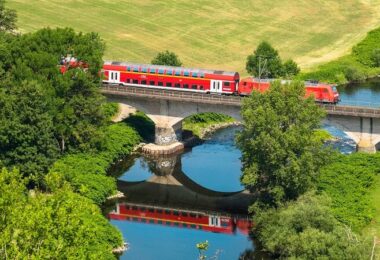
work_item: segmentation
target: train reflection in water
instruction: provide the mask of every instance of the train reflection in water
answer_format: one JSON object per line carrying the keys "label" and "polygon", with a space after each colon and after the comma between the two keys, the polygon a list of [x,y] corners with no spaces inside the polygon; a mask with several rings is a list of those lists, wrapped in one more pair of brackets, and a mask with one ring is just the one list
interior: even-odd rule
{"label": "train reflection in water", "polygon": [[150,224],[163,225],[174,227],[195,229],[219,233],[232,234],[238,232],[247,235],[252,227],[252,222],[247,216],[231,215],[222,214],[214,212],[206,212],[178,209],[167,208],[129,203],[116,203],[116,209],[108,214],[109,218],[115,220],[130,221]]}

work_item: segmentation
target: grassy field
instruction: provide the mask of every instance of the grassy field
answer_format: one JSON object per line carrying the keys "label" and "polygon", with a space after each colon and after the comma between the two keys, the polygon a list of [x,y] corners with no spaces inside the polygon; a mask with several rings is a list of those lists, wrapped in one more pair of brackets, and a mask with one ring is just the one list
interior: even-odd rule
{"label": "grassy field", "polygon": [[235,70],[245,73],[245,60],[260,41],[267,40],[279,49],[281,55],[286,58],[294,58],[304,69],[338,57],[348,52],[351,46],[363,38],[366,32],[380,24],[380,0],[347,0],[343,1],[329,0],[292,0],[288,1],[254,0],[249,1],[233,0],[196,0],[192,1],[182,0],[142,0],[138,1],[124,0],[7,0],[8,6],[17,10],[19,18],[18,24],[22,32],[30,32],[46,26],[54,27],[58,26],[63,27],[68,26],[84,32],[97,31],[105,39],[107,46],[105,59],[122,60],[148,63],[157,52],[168,49],[177,53],[186,66]]}

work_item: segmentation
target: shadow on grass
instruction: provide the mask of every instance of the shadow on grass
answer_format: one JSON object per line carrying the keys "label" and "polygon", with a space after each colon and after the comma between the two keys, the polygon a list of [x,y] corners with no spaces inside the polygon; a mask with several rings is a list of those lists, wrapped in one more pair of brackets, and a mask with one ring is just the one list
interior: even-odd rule
{"label": "shadow on grass", "polygon": [[134,114],[132,114],[127,118],[122,121],[124,122],[136,130],[139,134],[144,140],[146,142],[154,142],[155,132],[155,125],[153,121],[146,116],[143,112],[138,111]]}

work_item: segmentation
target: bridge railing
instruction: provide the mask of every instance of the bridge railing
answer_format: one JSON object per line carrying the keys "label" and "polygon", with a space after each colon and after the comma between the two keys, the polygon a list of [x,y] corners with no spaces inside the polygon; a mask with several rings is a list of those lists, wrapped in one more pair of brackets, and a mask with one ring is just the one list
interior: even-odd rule
{"label": "bridge railing", "polygon": [[102,92],[112,93],[116,94],[120,94],[124,93],[129,95],[145,97],[156,98],[168,98],[177,100],[188,101],[202,101],[210,103],[227,103],[233,105],[240,105],[241,101],[241,98],[236,96],[215,95],[211,94],[206,95],[203,93],[198,93],[182,91],[176,91],[168,89],[153,89],[149,88],[128,86],[128,87],[116,85],[105,84],[102,88]]}
{"label": "bridge railing", "polygon": [[320,105],[326,110],[328,114],[347,115],[357,116],[370,117],[374,117],[379,118],[380,116],[380,109],[378,108],[361,107],[355,106],[346,106],[338,105],[322,104],[324,105]]}

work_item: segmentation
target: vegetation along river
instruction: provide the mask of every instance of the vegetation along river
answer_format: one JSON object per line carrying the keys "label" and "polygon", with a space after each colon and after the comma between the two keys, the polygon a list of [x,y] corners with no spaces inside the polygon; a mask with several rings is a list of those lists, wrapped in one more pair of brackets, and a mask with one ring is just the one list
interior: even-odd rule
{"label": "vegetation along river", "polygon": [[[218,259],[236,259],[245,254],[252,254],[255,248],[254,242],[249,238],[250,223],[247,214],[247,209],[251,201],[250,195],[245,193],[239,179],[241,172],[240,152],[234,144],[234,136],[240,127],[230,127],[216,132],[204,143],[175,156],[150,158],[142,156],[138,156],[121,161],[114,166],[112,173],[118,176],[118,187],[126,196],[126,200],[119,200],[117,204],[111,206],[112,211],[109,215],[111,223],[121,230],[125,239],[129,244],[129,249],[122,255],[120,259],[197,259],[198,254],[196,244],[207,240],[209,244],[208,256],[218,255]],[[339,139],[333,142],[333,146],[344,153],[350,153],[355,150],[355,144],[344,133],[333,127],[327,125],[323,127]]]}

